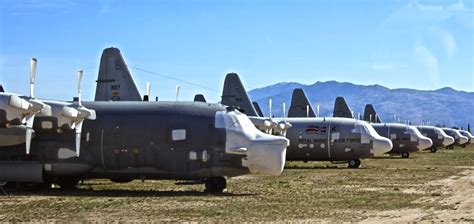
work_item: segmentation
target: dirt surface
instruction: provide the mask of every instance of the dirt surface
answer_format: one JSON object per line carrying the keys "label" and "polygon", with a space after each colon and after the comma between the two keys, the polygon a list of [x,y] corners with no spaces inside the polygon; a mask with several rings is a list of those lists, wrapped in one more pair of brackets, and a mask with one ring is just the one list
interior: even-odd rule
{"label": "dirt surface", "polygon": [[175,185],[175,181],[135,181],[123,184],[112,183],[108,180],[89,180],[79,185],[77,190],[67,191],[57,188],[48,191],[32,192],[9,191],[9,196],[0,196],[0,221],[53,222],[86,221],[93,222],[104,221],[145,222],[159,221],[222,222],[234,221],[263,222],[362,222],[366,223],[447,222],[474,222],[474,182],[474,146],[463,149],[440,150],[436,153],[422,152],[412,154],[409,159],[389,156],[364,160],[360,169],[348,169],[346,164],[288,162],[283,174],[278,177],[251,175],[228,179],[228,193],[214,195],[203,193],[203,185]]}

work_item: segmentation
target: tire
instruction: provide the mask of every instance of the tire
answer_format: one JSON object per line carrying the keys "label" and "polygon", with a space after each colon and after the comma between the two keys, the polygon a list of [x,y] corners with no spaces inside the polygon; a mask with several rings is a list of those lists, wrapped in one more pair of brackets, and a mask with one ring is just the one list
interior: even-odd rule
{"label": "tire", "polygon": [[361,164],[361,161],[359,159],[355,159],[353,160],[349,160],[348,163],[348,167],[351,168],[359,168]]}
{"label": "tire", "polygon": [[226,179],[223,177],[211,177],[204,179],[205,187],[205,192],[214,194],[217,193],[223,193],[227,186]]}
{"label": "tire", "polygon": [[402,158],[409,158],[410,154],[409,152],[403,152],[401,155]]}
{"label": "tire", "polygon": [[432,153],[436,153],[437,152],[437,148],[433,147],[430,149],[431,154]]}

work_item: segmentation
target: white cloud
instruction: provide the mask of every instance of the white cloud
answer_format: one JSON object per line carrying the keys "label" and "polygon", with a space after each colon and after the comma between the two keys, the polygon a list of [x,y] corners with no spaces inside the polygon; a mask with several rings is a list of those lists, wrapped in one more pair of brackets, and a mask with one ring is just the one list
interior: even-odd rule
{"label": "white cloud", "polygon": [[435,86],[439,86],[440,82],[440,78],[438,66],[438,60],[435,55],[420,42],[418,41],[415,45],[413,51],[413,52],[415,59],[419,61],[422,65],[426,71],[429,76],[431,81]]}
{"label": "white cloud", "polygon": [[448,56],[448,57],[452,57],[457,50],[457,46],[456,41],[451,33],[445,30],[438,28],[433,28],[432,31],[435,35],[437,35],[441,42]]}

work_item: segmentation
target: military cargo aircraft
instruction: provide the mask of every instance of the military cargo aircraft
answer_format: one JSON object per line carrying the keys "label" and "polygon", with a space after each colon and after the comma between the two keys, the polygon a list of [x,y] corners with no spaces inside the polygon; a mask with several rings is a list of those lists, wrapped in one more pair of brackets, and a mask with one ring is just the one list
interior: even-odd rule
{"label": "military cargo aircraft", "polygon": [[440,128],[432,126],[416,126],[417,129],[425,136],[431,139],[433,143],[434,144],[430,147],[430,151],[434,153],[436,152],[438,148],[442,147],[446,147],[454,143],[454,138],[448,135]]}
{"label": "military cargo aircraft", "polygon": [[473,144],[474,142],[474,137],[469,131],[463,130],[459,130],[459,131],[463,136],[468,137],[469,141],[466,143],[464,144]]}
{"label": "military cargo aircraft", "polygon": [[[237,176],[255,172],[270,175],[279,175],[283,170],[288,142],[286,138],[263,133],[254,126],[247,116],[229,106],[200,102],[139,102],[123,101],[137,99],[138,95],[128,70],[118,49],[106,49],[102,56],[96,95],[96,100],[123,100],[119,102],[82,102],[80,95],[80,73],[78,83],[78,100],[74,102],[46,101],[36,99],[33,94],[36,70],[36,59],[32,60],[30,80],[30,97],[9,93],[0,93],[0,180],[21,185],[50,187],[53,182],[64,188],[74,187],[80,179],[106,178],[119,182],[123,182],[140,179],[198,180],[205,184],[206,191],[214,193],[224,191],[226,187],[226,177]],[[104,79],[104,68],[107,74],[121,74]],[[128,96],[135,93],[134,98]]]}
{"label": "military cargo aircraft", "polygon": [[465,144],[468,143],[469,139],[469,138],[461,134],[459,130],[454,129],[450,128],[442,128],[443,131],[448,135],[454,138],[455,141],[454,144],[449,145],[448,148],[452,149],[455,147],[453,146],[458,146],[465,147]]}
{"label": "military cargo aircraft", "polygon": [[364,112],[364,120],[370,122],[374,128],[379,134],[383,136],[391,139],[393,143],[393,148],[388,154],[401,154],[402,158],[409,158],[410,153],[426,149],[431,147],[433,143],[431,139],[424,136],[413,126],[408,125],[404,124],[394,123],[383,123],[374,108],[371,104],[366,104]]}
{"label": "military cargo aircraft", "polygon": [[[285,122],[292,124],[286,131],[286,136],[290,141],[290,145],[287,150],[287,161],[320,161],[347,162],[350,168],[359,168],[362,159],[385,153],[391,150],[392,146],[392,142],[388,139],[380,136],[367,122],[344,118],[328,118],[322,117],[314,118],[315,114],[307,100],[302,89],[297,89],[293,94],[293,98],[289,113],[289,117],[274,118],[271,113],[271,108],[269,117],[259,117],[239,77],[236,73],[230,73],[226,76],[221,104],[238,107],[240,111],[248,115],[257,127],[269,133],[280,134],[281,130],[285,129]],[[302,101],[299,95],[304,95]]]}

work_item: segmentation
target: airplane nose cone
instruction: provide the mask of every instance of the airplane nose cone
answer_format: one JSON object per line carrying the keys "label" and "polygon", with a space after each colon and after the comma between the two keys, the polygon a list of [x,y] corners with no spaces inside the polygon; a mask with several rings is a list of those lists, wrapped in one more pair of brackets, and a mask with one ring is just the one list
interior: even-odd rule
{"label": "airplane nose cone", "polygon": [[258,173],[275,176],[280,175],[283,171],[286,159],[286,149],[289,144],[289,140],[283,137],[278,136],[264,135],[266,136],[261,136],[252,142],[247,153],[246,165],[252,173]]}
{"label": "airplane nose cone", "polygon": [[454,143],[455,142],[454,138],[450,136],[446,136],[446,138],[445,136],[442,144],[445,146],[448,146]]}
{"label": "airplane nose cone", "polygon": [[460,136],[459,142],[461,145],[467,143],[469,141],[467,137],[463,136],[461,138]]}
{"label": "airplane nose cone", "polygon": [[423,150],[428,148],[432,146],[433,143],[431,139],[424,137],[426,138],[421,138],[419,139],[417,148],[420,150]]}
{"label": "airplane nose cone", "polygon": [[379,138],[373,140],[373,146],[374,154],[375,156],[379,156],[392,150],[393,145],[391,140],[387,138]]}

